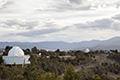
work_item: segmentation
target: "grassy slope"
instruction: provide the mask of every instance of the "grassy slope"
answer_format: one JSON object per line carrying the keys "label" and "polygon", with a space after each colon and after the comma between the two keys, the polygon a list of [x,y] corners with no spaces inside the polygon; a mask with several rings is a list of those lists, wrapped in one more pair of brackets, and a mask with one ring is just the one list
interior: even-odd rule
{"label": "grassy slope", "polygon": [[[95,66],[104,62],[111,63],[115,63],[117,61],[113,60],[112,60],[106,57],[110,54],[95,54],[94,56],[96,57],[92,59],[95,60],[95,59],[98,60],[94,63],[92,63],[92,60],[90,63],[83,65],[79,66],[75,66],[75,70],[76,72],[82,69],[83,66],[85,70],[91,70],[92,67],[96,67]],[[106,75],[116,78],[120,76],[120,74],[113,74],[115,73],[108,72],[108,74]]]}

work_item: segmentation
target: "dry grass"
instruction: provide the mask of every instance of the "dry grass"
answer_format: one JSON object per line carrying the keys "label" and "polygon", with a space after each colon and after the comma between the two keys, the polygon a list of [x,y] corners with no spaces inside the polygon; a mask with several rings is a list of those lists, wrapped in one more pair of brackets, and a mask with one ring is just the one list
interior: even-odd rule
{"label": "dry grass", "polygon": [[106,57],[110,54],[96,54],[95,56],[98,61],[98,62],[103,63],[104,62],[111,63],[115,63],[117,61],[113,60],[112,60]]}
{"label": "dry grass", "polygon": [[75,59],[77,57],[73,56],[59,56],[59,58],[64,58],[66,60],[68,58]]}
{"label": "dry grass", "polygon": [[[113,60],[112,60],[106,57],[110,54],[95,54],[94,56],[96,57],[92,59],[95,60],[96,58],[96,62],[92,63],[92,60],[90,63],[78,66],[75,66],[75,72],[77,72],[81,70],[83,66],[85,70],[90,70],[97,65],[103,63],[104,62],[111,63],[115,63],[117,61]],[[117,74],[109,72],[108,73],[107,75],[114,78],[120,77],[120,74]],[[59,58],[60,58],[64,57],[65,59],[70,58],[75,59],[75,56],[59,56]],[[63,75],[61,75],[63,78],[64,73]]]}
{"label": "dry grass", "polygon": [[118,77],[120,77],[120,74],[117,74],[109,72],[108,73],[107,75],[112,77],[116,79]]}
{"label": "dry grass", "polygon": [[[84,65],[76,66],[75,67],[75,71],[77,72],[81,70],[83,66],[85,70],[90,70],[97,65],[103,63],[104,62],[111,63],[115,63],[117,61],[113,60],[112,60],[106,57],[110,54],[95,54],[94,56],[96,57],[92,59],[95,60],[96,58],[96,62],[94,63],[92,63],[92,61],[89,63]],[[120,74],[116,74],[108,72],[108,76],[110,76],[114,78],[120,77]]]}

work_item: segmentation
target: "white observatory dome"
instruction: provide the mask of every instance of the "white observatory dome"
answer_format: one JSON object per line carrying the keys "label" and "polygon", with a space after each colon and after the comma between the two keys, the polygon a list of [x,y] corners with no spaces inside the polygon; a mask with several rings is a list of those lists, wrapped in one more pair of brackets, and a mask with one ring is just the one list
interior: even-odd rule
{"label": "white observatory dome", "polygon": [[86,54],[87,53],[91,51],[87,48],[88,49],[85,49]]}
{"label": "white observatory dome", "polygon": [[24,56],[24,53],[22,49],[16,46],[14,47],[9,51],[8,56]]}

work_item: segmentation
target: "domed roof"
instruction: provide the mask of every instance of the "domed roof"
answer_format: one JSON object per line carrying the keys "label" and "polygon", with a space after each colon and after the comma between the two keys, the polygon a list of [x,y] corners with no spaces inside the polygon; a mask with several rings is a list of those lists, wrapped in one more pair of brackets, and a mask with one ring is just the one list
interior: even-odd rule
{"label": "domed roof", "polygon": [[24,56],[24,53],[22,49],[16,46],[14,47],[9,51],[8,56]]}
{"label": "domed roof", "polygon": [[87,52],[87,53],[91,51],[87,48],[86,50],[85,48],[85,52]]}

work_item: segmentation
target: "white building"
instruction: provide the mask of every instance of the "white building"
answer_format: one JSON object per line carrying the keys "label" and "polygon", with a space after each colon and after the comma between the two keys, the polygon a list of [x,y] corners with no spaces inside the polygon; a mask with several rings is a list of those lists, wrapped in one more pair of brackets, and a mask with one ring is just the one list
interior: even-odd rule
{"label": "white building", "polygon": [[41,56],[41,53],[39,53],[39,56]]}
{"label": "white building", "polygon": [[91,51],[87,48],[88,49],[85,49],[86,54],[87,53]]}
{"label": "white building", "polygon": [[4,61],[5,64],[10,65],[17,64],[15,65],[26,64],[30,64],[29,58],[31,57],[28,55],[24,55],[24,53],[22,49],[16,46],[14,47],[8,52],[8,56],[4,56],[2,57]]}

